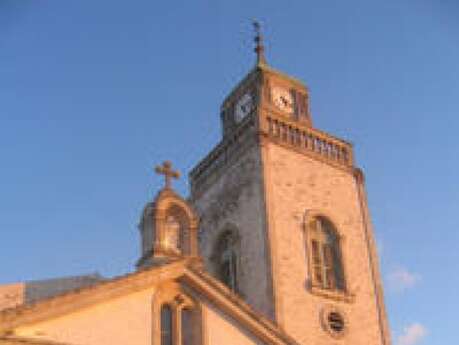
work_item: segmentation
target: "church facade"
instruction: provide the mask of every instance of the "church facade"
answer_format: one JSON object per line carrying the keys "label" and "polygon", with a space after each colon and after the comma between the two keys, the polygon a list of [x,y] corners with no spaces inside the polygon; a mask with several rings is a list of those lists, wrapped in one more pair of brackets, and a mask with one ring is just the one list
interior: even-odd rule
{"label": "church facade", "polygon": [[375,242],[367,203],[363,172],[355,165],[352,144],[314,127],[309,109],[309,91],[302,82],[270,67],[265,60],[260,34],[256,38],[257,64],[230,93],[221,105],[222,138],[219,144],[189,172],[191,192],[186,200],[171,188],[171,179],[179,177],[168,161],[157,168],[157,172],[165,175],[166,185],[145,208],[140,221],[141,251],[136,271],[121,277],[101,281],[0,311],[0,344],[125,345],[243,345],[247,344],[298,345],[391,345]]}

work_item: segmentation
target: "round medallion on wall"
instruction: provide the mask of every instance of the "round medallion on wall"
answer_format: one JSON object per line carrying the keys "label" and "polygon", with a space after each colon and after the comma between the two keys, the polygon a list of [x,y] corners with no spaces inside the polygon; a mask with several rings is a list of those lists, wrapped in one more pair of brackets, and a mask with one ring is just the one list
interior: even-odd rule
{"label": "round medallion on wall", "polygon": [[340,338],[344,336],[347,332],[348,328],[348,323],[344,313],[339,309],[333,306],[326,306],[321,312],[320,318],[323,329],[333,337],[336,338]]}

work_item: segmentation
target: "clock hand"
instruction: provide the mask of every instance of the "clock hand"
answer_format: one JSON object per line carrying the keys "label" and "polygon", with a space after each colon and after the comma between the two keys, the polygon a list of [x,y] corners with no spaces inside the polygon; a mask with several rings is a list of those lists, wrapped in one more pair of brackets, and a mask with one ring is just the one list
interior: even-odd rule
{"label": "clock hand", "polygon": [[292,106],[292,102],[288,101],[285,97],[281,97],[282,102],[283,100],[284,105],[290,107]]}

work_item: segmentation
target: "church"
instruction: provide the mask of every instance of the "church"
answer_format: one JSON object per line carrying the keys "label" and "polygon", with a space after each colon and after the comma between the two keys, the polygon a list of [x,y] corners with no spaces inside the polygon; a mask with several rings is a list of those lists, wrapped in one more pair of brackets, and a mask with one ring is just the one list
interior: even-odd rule
{"label": "church", "polygon": [[364,174],[355,164],[352,144],[314,127],[309,105],[310,97],[307,87],[300,81],[273,68],[266,61],[260,27],[256,25],[256,64],[223,100],[220,110],[223,138],[189,173],[190,194],[184,198],[174,191],[172,181],[180,176],[169,161],[158,165],[155,172],[164,176],[164,186],[144,208],[139,225],[142,248],[134,271],[123,276],[110,279],[92,276],[30,284],[14,284],[0,287],[0,344],[11,345],[314,345],[390,345],[391,341],[374,236],[366,196]]}

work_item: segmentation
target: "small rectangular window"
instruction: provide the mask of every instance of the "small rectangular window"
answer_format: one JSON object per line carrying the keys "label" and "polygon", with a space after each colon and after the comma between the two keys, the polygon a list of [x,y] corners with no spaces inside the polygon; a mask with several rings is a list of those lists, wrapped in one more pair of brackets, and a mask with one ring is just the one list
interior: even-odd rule
{"label": "small rectangular window", "polygon": [[334,263],[333,252],[333,248],[328,244],[324,244],[323,247],[324,263],[325,267],[329,268],[333,267]]}
{"label": "small rectangular window", "polygon": [[315,266],[314,269],[314,278],[315,285],[322,286],[323,284],[323,278],[321,268],[320,266]]}
{"label": "small rectangular window", "polygon": [[328,244],[323,245],[324,267],[325,282],[324,287],[332,290],[335,286],[334,271],[334,259],[333,250],[332,246]]}
{"label": "small rectangular window", "polygon": [[186,309],[182,309],[181,313],[182,335],[182,345],[194,345],[193,332],[193,312],[191,309],[185,308]]}
{"label": "small rectangular window", "polygon": [[316,240],[312,240],[311,243],[312,247],[311,248],[312,252],[313,272],[313,278],[315,285],[318,285],[322,286],[323,284],[323,277],[321,259],[319,248],[319,244]]}
{"label": "small rectangular window", "polygon": [[326,267],[325,270],[325,277],[326,277],[324,281],[324,288],[331,289],[333,289],[335,286],[334,273],[332,267]]}
{"label": "small rectangular window", "polygon": [[316,240],[312,240],[312,257],[314,265],[320,265],[321,261],[319,250],[319,244]]}
{"label": "small rectangular window", "polygon": [[161,309],[161,345],[172,345],[173,340],[172,325],[173,325],[172,320],[172,310],[170,306],[168,305],[164,305]]}

